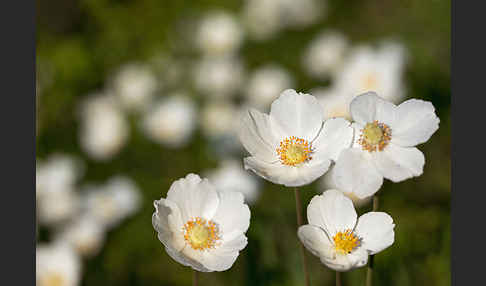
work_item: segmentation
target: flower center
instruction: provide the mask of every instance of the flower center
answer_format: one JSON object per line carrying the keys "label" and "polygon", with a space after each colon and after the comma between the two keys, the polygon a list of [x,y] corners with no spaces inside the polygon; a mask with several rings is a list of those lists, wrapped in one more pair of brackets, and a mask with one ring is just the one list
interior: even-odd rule
{"label": "flower center", "polygon": [[361,239],[356,235],[355,235],[353,231],[348,229],[343,232],[338,232],[333,238],[335,250],[339,253],[344,254],[352,253],[350,252],[361,245]]}
{"label": "flower center", "polygon": [[61,286],[65,285],[65,280],[63,276],[58,273],[49,273],[49,274],[42,278],[40,282],[40,285],[43,286]]}
{"label": "flower center", "polygon": [[313,159],[310,155],[312,153],[312,149],[311,144],[309,144],[307,140],[301,139],[294,136],[289,137],[291,138],[286,138],[280,142],[280,146],[276,150],[282,164],[290,166],[295,166],[304,162]]}
{"label": "flower center", "polygon": [[191,247],[196,250],[207,250],[215,247],[219,239],[220,241],[219,230],[215,223],[211,221],[207,221],[202,218],[197,217],[193,218],[186,223],[183,228],[184,235],[184,239],[188,242]]}
{"label": "flower center", "polygon": [[382,151],[388,144],[391,139],[391,129],[387,125],[383,123],[379,123],[376,119],[373,123],[367,123],[365,127],[361,130],[361,134],[358,140],[358,144],[362,145],[362,149],[371,152],[377,151]]}

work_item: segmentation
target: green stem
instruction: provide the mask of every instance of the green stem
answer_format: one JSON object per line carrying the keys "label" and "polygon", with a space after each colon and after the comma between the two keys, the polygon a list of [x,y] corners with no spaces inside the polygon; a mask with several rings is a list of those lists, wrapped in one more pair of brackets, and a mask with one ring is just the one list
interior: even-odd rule
{"label": "green stem", "polygon": [[[297,188],[294,189],[296,207],[297,223],[299,228],[303,223],[302,212],[301,205],[300,194]],[[306,286],[310,286],[310,281],[308,269],[307,264],[307,258],[305,252],[304,247],[302,243],[299,243],[300,247],[301,256],[303,261],[303,268],[304,272],[305,284]]]}
{"label": "green stem", "polygon": [[199,272],[195,270],[193,270],[193,281],[192,285],[194,286],[198,286],[199,274]]}
{"label": "green stem", "polygon": [[341,282],[341,273],[338,271],[336,271],[336,286],[340,286],[342,285]]}
{"label": "green stem", "polygon": [[[366,286],[371,286],[372,284],[372,280],[374,264],[374,255],[370,255],[369,258],[367,270],[366,282]],[[373,197],[373,211],[377,211],[379,206],[379,202],[377,194],[376,193]]]}

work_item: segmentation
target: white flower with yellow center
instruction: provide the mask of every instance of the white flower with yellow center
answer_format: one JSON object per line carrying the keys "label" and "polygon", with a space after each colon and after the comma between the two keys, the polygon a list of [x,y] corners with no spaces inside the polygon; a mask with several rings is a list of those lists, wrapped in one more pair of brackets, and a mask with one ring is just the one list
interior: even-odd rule
{"label": "white flower with yellow center", "polygon": [[353,193],[361,199],[372,195],[381,187],[384,177],[396,183],[422,174],[425,161],[423,153],[414,146],[426,142],[438,128],[439,120],[431,103],[422,100],[412,99],[406,101],[397,106],[380,98],[375,92],[369,92],[355,98],[351,103],[350,107],[351,115],[354,121],[352,125],[355,131],[353,147],[342,151],[334,167],[334,181],[340,190]]}
{"label": "white flower with yellow center", "polygon": [[208,13],[201,21],[198,26],[198,30],[195,39],[196,39],[196,43],[200,50],[206,54],[211,55],[222,55],[236,51],[239,47],[243,38],[243,32],[237,19],[230,13],[221,10],[219,11],[213,11]]}
{"label": "white flower with yellow center", "polygon": [[236,192],[220,192],[206,179],[201,179],[198,175],[188,174],[185,178],[181,178],[172,184],[167,194],[167,198],[154,201],[155,211],[152,217],[152,224],[158,234],[158,238],[164,245],[167,252],[173,259],[182,264],[202,272],[223,271],[229,269],[233,264],[241,251],[247,244],[247,239],[245,235],[250,223],[250,210],[244,202],[243,194]]}
{"label": "white flower with yellow center", "polygon": [[309,251],[316,256],[318,256],[323,264],[332,269],[338,271],[345,271],[364,266],[367,262],[369,255],[375,255],[393,244],[394,240],[394,226],[393,219],[387,214],[383,212],[369,212],[362,215],[358,218],[351,199],[343,195],[341,191],[333,190],[329,190],[320,195],[314,196],[307,208],[307,215],[309,224],[299,227],[298,232],[298,236],[300,240]]}
{"label": "white flower with yellow center", "polygon": [[51,245],[39,244],[36,248],[36,286],[75,286],[80,285],[81,273],[81,263],[80,259],[76,254],[73,249],[66,244],[62,243],[56,243]]}
{"label": "white flower with yellow center", "polygon": [[279,98],[272,103],[270,114],[263,114],[251,108],[242,118],[242,125],[239,130],[240,140],[251,156],[244,159],[245,168],[251,170],[260,176],[274,183],[291,187],[306,185],[323,175],[329,168],[331,161],[335,161],[343,149],[350,147],[352,142],[353,132],[348,121],[341,118],[335,118],[329,119],[324,122],[323,109],[315,97],[288,89],[282,92]]}

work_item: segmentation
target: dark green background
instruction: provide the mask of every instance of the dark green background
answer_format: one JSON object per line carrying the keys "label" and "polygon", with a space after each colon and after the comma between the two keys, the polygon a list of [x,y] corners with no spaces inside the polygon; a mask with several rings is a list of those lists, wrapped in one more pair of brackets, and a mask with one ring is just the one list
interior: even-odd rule
{"label": "dark green background", "polygon": [[[113,160],[103,163],[90,160],[81,150],[78,141],[79,122],[76,113],[83,96],[104,86],[108,77],[126,62],[146,60],[162,52],[187,61],[194,56],[191,48],[185,47],[184,23],[211,9],[222,8],[232,12],[240,12],[243,1],[84,0],[37,0],[37,79],[41,81],[46,70],[50,73],[50,83],[37,101],[37,156],[42,159],[54,152],[64,152],[82,158],[87,168],[83,181],[102,182],[114,174],[124,173],[133,178],[143,191],[143,207],[137,214],[109,233],[106,244],[98,256],[84,261],[83,285],[191,285],[191,270],[175,262],[166,254],[151,225],[152,201],[165,195],[172,181],[191,173],[218,166],[219,159],[211,152],[210,143],[198,131],[189,145],[175,151],[166,149],[144,137],[137,125],[137,116],[129,118],[132,126],[129,142]],[[322,29],[332,28],[342,32],[350,38],[353,44],[372,43],[387,38],[396,38],[404,43],[410,55],[405,77],[409,96],[432,101],[441,120],[440,128],[426,144],[419,146],[426,156],[424,175],[395,185],[387,180],[380,192],[380,209],[389,213],[395,219],[395,244],[376,256],[375,285],[450,285],[450,31],[450,1],[435,0],[383,1],[349,1],[335,0],[328,3],[328,16],[318,23],[304,30],[284,30],[276,38],[263,42],[245,41],[240,53],[248,70],[268,62],[275,62],[287,68],[296,78],[298,91],[306,91],[320,84],[303,73],[300,58],[308,42]],[[297,243],[293,192],[265,182],[259,202],[251,207],[252,217],[248,235],[249,243],[232,268],[226,272],[201,274],[200,285],[304,285]],[[309,254],[312,285],[333,285],[334,273]],[[365,267],[343,274],[344,285],[364,285]],[[301,188],[305,206],[317,192],[317,183]],[[41,241],[50,240],[49,231],[41,230]],[[359,212],[368,211],[372,206],[364,206]],[[193,96],[200,103],[200,96]]]}

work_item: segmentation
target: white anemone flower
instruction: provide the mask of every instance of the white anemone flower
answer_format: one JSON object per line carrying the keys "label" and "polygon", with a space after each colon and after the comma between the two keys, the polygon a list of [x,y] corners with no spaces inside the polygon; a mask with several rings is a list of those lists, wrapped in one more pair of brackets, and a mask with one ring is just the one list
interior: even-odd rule
{"label": "white anemone flower", "polygon": [[80,144],[83,150],[93,159],[101,161],[105,161],[110,159],[118,153],[125,144],[129,135],[129,126],[117,101],[114,96],[108,93],[108,94],[90,96],[82,106],[81,111],[81,128],[79,136]]}
{"label": "white anemone flower", "polygon": [[211,55],[222,55],[231,53],[237,50],[242,42],[243,32],[238,22],[234,16],[224,11],[212,11],[206,15],[201,21],[196,35],[196,43],[200,50],[206,54]]}
{"label": "white anemone flower", "polygon": [[350,147],[353,136],[353,130],[348,121],[342,118],[332,118],[324,121],[323,110],[316,98],[310,95],[297,92],[289,89],[282,92],[279,98],[272,103],[270,114],[264,114],[252,109],[243,115],[242,122],[239,132],[239,139],[251,156],[244,159],[245,169],[249,169],[265,179],[277,184],[282,184],[289,187],[294,187],[309,184],[325,173],[329,168],[331,161],[335,161],[343,149]]}
{"label": "white anemone flower", "polygon": [[349,105],[353,98],[354,97],[346,93],[341,90],[338,90],[336,86],[332,85],[329,87],[320,87],[310,90],[311,94],[314,94],[324,109],[324,118],[342,117],[348,120],[351,120],[349,109]]}
{"label": "white anemone flower", "polygon": [[341,66],[344,60],[349,44],[348,39],[342,34],[336,31],[326,31],[317,35],[317,37],[310,43],[305,52],[302,61],[303,65],[306,71],[312,76],[319,79],[323,78],[336,72]]}
{"label": "white anemone flower", "polygon": [[282,28],[280,0],[246,0],[242,12],[242,17],[247,30],[250,37],[258,41],[268,40],[277,34]]}
{"label": "white anemone flower", "polygon": [[172,184],[167,194],[167,198],[154,201],[155,211],[152,217],[152,224],[158,235],[159,240],[163,243],[168,254],[177,262],[201,272],[224,271],[230,268],[238,257],[240,251],[246,247],[247,239],[245,235],[250,223],[250,210],[244,202],[243,194],[236,192],[220,192],[206,179],[201,179],[198,175],[188,174],[185,178],[181,178]]}
{"label": "white anemone flower", "polygon": [[172,148],[176,148],[185,146],[191,138],[196,125],[196,119],[197,115],[196,106],[192,99],[182,92],[178,92],[154,104],[144,117],[142,123],[142,127],[145,133],[149,138],[162,145]]}
{"label": "white anemone flower", "polygon": [[86,257],[91,257],[99,252],[105,240],[105,227],[97,221],[94,217],[85,214],[78,217],[71,223],[61,230],[56,236],[55,240],[69,243],[76,251],[79,255]]}
{"label": "white anemone flower", "polygon": [[284,24],[289,27],[302,29],[311,25],[315,23],[325,15],[327,8],[327,1],[309,0],[301,0],[297,1],[291,0],[278,0],[281,4],[282,13],[281,17]]}
{"label": "white anemone flower", "polygon": [[378,50],[368,46],[359,46],[352,51],[350,56],[339,70],[335,76],[334,83],[337,89],[346,96],[354,96],[370,91],[374,91],[386,100],[396,103],[404,99],[405,93],[404,75],[406,59],[405,48],[401,45],[397,43],[387,43],[382,45]]}
{"label": "white anemone flower", "polygon": [[67,191],[73,189],[77,180],[83,172],[84,167],[82,163],[77,159],[68,155],[57,153],[49,156],[45,162],[38,161],[36,165],[36,196],[42,196],[47,193],[58,193]]}
{"label": "white anemone flower", "polygon": [[240,161],[238,161],[231,159],[227,159],[221,163],[220,167],[209,172],[207,176],[217,189],[223,192],[226,191],[235,191],[243,194],[247,203],[252,204],[257,200],[260,194],[259,189],[259,182],[256,176],[245,171]]}
{"label": "white anemone flower", "polygon": [[204,106],[201,112],[201,117],[200,122],[203,133],[207,136],[211,138],[216,138],[221,137],[227,135],[233,135],[235,128],[235,121],[233,120],[238,111],[237,107],[231,102],[227,101],[220,101],[212,100]]}
{"label": "white anemone flower", "polygon": [[[319,179],[319,188],[322,189],[326,190],[331,189],[340,189],[334,181],[334,176],[335,168],[331,167],[330,170]],[[345,196],[346,196],[351,199],[355,207],[360,207],[368,205],[369,203],[372,199],[372,197],[360,198],[357,196],[352,192],[341,190]]]}
{"label": "white anemone flower", "polygon": [[247,83],[246,94],[249,104],[257,107],[268,108],[271,103],[279,96],[281,92],[294,86],[294,79],[288,71],[277,65],[269,64],[258,69],[253,73]]}
{"label": "white anemone flower", "polygon": [[387,214],[383,212],[369,212],[362,215],[358,218],[351,199],[343,195],[341,191],[333,190],[329,190],[320,195],[314,196],[307,208],[307,215],[309,223],[298,228],[298,237],[305,247],[314,255],[320,258],[321,263],[334,270],[342,272],[346,271],[366,265],[369,255],[377,254],[392,245],[394,241],[394,226],[393,219]]}
{"label": "white anemone flower", "polygon": [[36,286],[75,286],[80,285],[81,275],[81,262],[79,257],[71,247],[63,243],[57,243],[49,245],[38,244],[36,248]]}
{"label": "white anemone flower", "polygon": [[414,146],[426,142],[438,128],[439,120],[431,103],[423,100],[411,99],[404,102],[397,106],[381,98],[373,91],[356,97],[351,103],[350,110],[354,121],[352,125],[355,131],[354,141],[352,148],[342,151],[334,167],[334,180],[340,190],[352,192],[360,198],[364,198],[372,195],[380,189],[384,177],[394,182],[399,182],[422,174],[425,161],[423,153]]}
{"label": "white anemone flower", "polygon": [[146,107],[152,98],[157,87],[157,79],[153,72],[147,66],[136,63],[131,63],[124,66],[117,72],[112,80],[113,91],[120,101],[123,107],[128,110],[140,110]]}
{"label": "white anemone flower", "polygon": [[66,189],[61,192],[50,192],[43,195],[37,198],[36,205],[36,209],[38,221],[42,225],[56,226],[61,225],[65,223],[74,216],[75,216],[80,206],[78,196],[74,189]]}

